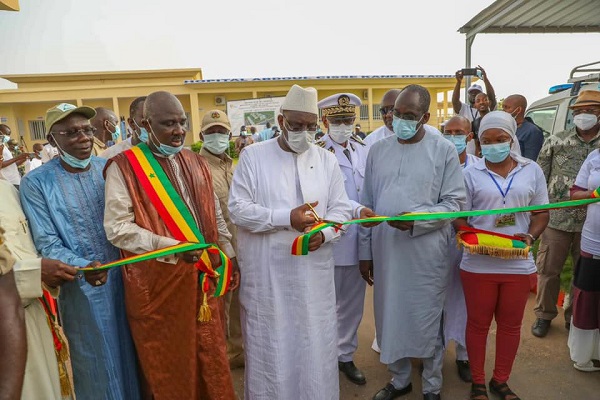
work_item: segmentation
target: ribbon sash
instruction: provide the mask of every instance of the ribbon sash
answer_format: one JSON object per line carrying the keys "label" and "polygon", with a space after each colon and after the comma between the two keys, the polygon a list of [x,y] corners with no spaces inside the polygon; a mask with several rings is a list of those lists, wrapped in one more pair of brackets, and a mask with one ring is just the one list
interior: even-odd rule
{"label": "ribbon sash", "polygon": [[[199,278],[204,294],[208,291],[207,275],[217,279],[216,297],[223,295],[228,289],[232,263],[214,244],[206,244],[205,239],[198,228],[190,210],[176,190],[160,164],[145,143],[141,143],[124,153],[133,169],[141,185],[169,231],[176,240],[193,244],[201,244],[195,249],[205,249],[195,266],[201,273]],[[218,254],[221,259],[221,266],[215,270],[212,266],[209,254]],[[142,255],[145,260],[159,257],[165,252],[164,249]],[[169,253],[173,254],[173,249],[169,247]],[[101,267],[108,268],[115,265],[107,265]],[[134,262],[143,260],[139,259]]]}

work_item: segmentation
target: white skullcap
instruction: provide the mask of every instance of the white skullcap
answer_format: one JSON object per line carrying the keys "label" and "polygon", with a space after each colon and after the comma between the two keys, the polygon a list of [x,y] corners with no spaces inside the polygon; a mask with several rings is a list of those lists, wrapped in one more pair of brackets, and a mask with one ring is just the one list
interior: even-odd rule
{"label": "white skullcap", "polygon": [[298,85],[293,85],[287,94],[281,107],[281,111],[299,111],[318,115],[317,98],[317,93],[316,89],[311,87],[303,88]]}
{"label": "white skullcap", "polygon": [[494,128],[501,129],[510,135],[513,141],[511,148],[511,151],[519,155],[521,154],[520,147],[516,134],[517,128],[517,124],[513,116],[506,112],[497,110],[490,112],[484,116],[481,120],[479,128],[479,139],[481,140],[486,130]]}

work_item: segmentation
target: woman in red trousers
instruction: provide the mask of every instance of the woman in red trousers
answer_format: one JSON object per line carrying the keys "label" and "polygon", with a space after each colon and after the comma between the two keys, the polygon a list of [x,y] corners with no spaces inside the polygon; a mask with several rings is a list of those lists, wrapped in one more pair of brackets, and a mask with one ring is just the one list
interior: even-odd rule
{"label": "woman in red trousers", "polygon": [[[531,253],[527,258],[513,258],[507,259],[472,253],[465,251],[460,265],[467,310],[466,344],[472,373],[471,400],[488,400],[485,382],[485,362],[487,337],[492,318],[496,320],[497,328],[495,368],[488,387],[505,400],[518,400],[519,398],[507,385],[520,340],[520,332],[524,311],[530,288],[529,275],[536,271]],[[508,208],[547,204],[548,198],[546,183],[542,170],[536,163],[511,151],[511,147],[518,143],[516,136],[517,125],[513,117],[504,111],[493,111],[482,118],[479,133],[483,158],[470,166],[464,171],[467,194],[466,210],[478,210]],[[468,225],[476,228],[519,237],[531,246],[547,226],[549,216],[547,212],[533,213],[510,213],[475,217],[455,221],[455,226]]]}

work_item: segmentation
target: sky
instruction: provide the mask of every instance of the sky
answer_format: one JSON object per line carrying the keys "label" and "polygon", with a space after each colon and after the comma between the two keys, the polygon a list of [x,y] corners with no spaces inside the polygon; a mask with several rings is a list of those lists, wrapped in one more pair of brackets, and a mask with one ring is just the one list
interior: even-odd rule
{"label": "sky", "polygon": [[[293,3],[288,0],[177,0],[161,1],[139,0],[20,0],[21,12],[0,12],[0,75],[178,68],[201,68],[205,79],[333,75],[428,74],[453,74],[465,64],[465,37],[456,30],[494,1],[490,0],[421,1],[303,0]],[[600,35],[591,34],[513,35],[484,34],[476,37],[472,52],[473,64],[484,67],[499,99],[515,93],[524,94],[530,102],[547,96],[548,87],[565,82],[571,69],[576,65],[596,61],[600,48]],[[0,88],[15,87],[4,81],[0,82]]]}

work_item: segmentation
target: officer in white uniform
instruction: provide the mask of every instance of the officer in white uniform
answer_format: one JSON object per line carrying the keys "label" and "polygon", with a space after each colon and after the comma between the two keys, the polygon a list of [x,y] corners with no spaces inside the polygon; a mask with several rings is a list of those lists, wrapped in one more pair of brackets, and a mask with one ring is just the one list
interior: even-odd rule
{"label": "officer in white uniform", "polygon": [[[363,313],[366,284],[359,271],[358,244],[358,225],[349,225],[346,232],[334,246],[333,251],[335,263],[335,285],[337,309],[338,335],[338,367],[354,384],[363,385],[367,382],[364,374],[354,365],[353,357],[358,345],[357,331],[362,318]],[[356,95],[349,93],[340,93],[328,97],[317,103],[322,112],[322,120],[328,133],[316,144],[334,153],[337,159],[345,181],[345,189],[354,209],[361,207],[358,201],[364,178],[368,149],[359,137],[354,134],[354,126],[356,115],[356,108],[361,105],[361,101]]]}

